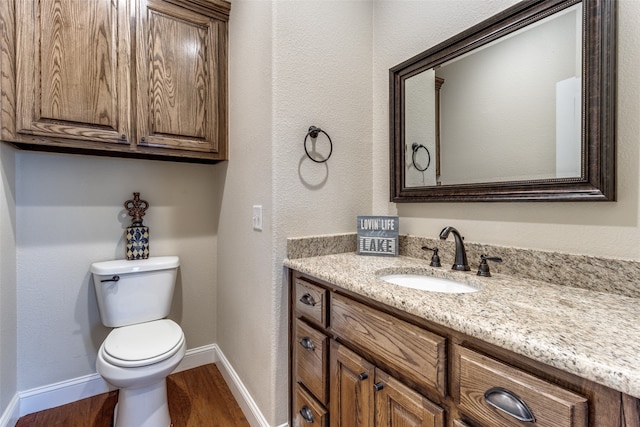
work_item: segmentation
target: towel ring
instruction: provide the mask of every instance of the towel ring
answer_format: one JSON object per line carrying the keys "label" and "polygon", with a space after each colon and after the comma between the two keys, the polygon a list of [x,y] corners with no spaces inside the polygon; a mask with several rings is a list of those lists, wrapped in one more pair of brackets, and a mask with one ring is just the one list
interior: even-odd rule
{"label": "towel ring", "polygon": [[[304,147],[306,155],[313,161],[317,163],[323,163],[327,161],[331,156],[333,147],[331,138],[325,131],[319,128],[314,126],[310,126],[308,132],[305,137],[304,142]],[[320,133],[325,134],[329,141],[330,149],[328,156],[325,159],[321,160],[314,159],[310,154],[307,148],[307,139],[310,135],[312,139],[316,139]]]}
{"label": "towel ring", "polygon": [[[414,142],[412,145],[412,162],[417,171],[423,172],[427,170],[429,168],[431,160],[430,152],[426,146]],[[428,161],[426,167],[422,168],[418,167],[416,163],[416,154],[420,148],[425,150],[428,157]]]}

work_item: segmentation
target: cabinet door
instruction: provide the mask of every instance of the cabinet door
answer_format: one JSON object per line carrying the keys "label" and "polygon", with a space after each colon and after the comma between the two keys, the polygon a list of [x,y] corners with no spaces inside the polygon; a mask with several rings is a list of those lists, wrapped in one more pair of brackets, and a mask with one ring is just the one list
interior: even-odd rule
{"label": "cabinet door", "polygon": [[26,139],[30,136],[118,143],[126,143],[131,131],[130,68],[131,37],[129,0],[41,0],[37,1],[16,1],[16,101],[16,137]]}
{"label": "cabinet door", "polygon": [[421,395],[377,368],[375,382],[376,386],[375,401],[375,418],[377,427],[444,427],[444,410]]}
{"label": "cabinet door", "polygon": [[187,8],[188,2],[182,7],[164,0],[138,0],[137,67],[137,113],[138,146],[160,147],[219,154],[217,158],[222,159],[226,158],[226,28],[226,24],[205,11]]}
{"label": "cabinet door", "polygon": [[331,374],[330,397],[330,422],[332,427],[374,427],[374,401],[373,388],[374,366],[345,347],[332,340],[331,344],[330,367]]}

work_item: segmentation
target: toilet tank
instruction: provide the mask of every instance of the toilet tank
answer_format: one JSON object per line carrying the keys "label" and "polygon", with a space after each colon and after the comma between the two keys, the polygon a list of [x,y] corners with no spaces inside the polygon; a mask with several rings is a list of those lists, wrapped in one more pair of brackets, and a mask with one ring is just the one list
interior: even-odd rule
{"label": "toilet tank", "polygon": [[179,259],[176,255],[175,256],[153,257],[142,260],[116,260],[92,263],[90,268],[93,278],[101,320],[104,325],[110,327],[117,327],[140,323],[165,318],[169,313],[174,291]]}

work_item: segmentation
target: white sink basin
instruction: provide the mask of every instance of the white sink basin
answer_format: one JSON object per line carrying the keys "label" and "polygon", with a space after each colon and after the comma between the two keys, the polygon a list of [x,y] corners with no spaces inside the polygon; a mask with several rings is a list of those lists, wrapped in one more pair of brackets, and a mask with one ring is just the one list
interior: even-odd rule
{"label": "white sink basin", "polygon": [[401,286],[411,288],[423,290],[431,292],[450,293],[470,293],[479,291],[479,289],[467,284],[447,279],[424,275],[412,274],[388,274],[386,275],[379,276],[379,279]]}

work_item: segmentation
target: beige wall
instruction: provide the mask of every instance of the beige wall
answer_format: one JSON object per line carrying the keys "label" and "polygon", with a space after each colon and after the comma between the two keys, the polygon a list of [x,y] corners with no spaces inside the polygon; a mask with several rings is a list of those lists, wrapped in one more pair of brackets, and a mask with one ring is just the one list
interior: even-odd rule
{"label": "beige wall", "polygon": [[[222,173],[215,179],[224,179],[224,189],[218,236],[219,247],[217,324],[218,328],[217,343],[266,417],[273,416],[273,396],[274,390],[272,346],[275,339],[273,297],[274,284],[271,272],[272,242],[272,103],[272,7],[271,2],[255,1],[233,1],[230,22],[230,62],[229,66],[230,104],[230,160],[226,165],[226,178]],[[254,231],[252,227],[252,205],[263,205],[263,231]]]}
{"label": "beige wall", "polygon": [[217,166],[25,152],[18,152],[16,157],[17,271],[18,390],[24,390],[94,373],[97,350],[109,330],[100,323],[89,266],[91,262],[124,258],[123,231],[131,222],[122,205],[137,190],[151,205],[144,219],[150,229],[150,250],[152,256],[177,255],[182,259],[171,315],[184,329],[189,349],[216,342],[216,278],[217,220],[219,213],[219,182],[214,178]]}
{"label": "beige wall", "polygon": [[397,213],[401,218],[401,232],[424,236],[436,236],[444,225],[453,225],[463,233],[468,241],[500,245],[639,260],[640,256],[640,227],[638,223],[638,188],[640,117],[640,81],[636,75],[640,65],[640,52],[636,47],[640,41],[640,31],[636,28],[640,16],[640,1],[624,0],[619,1],[618,62],[618,146],[618,201],[614,203],[498,203],[456,204],[430,203],[393,205],[388,202],[388,108],[387,100],[388,84],[388,68],[480,20],[515,2],[510,0],[492,2],[430,0],[426,1],[376,1],[374,87],[374,181],[373,192],[375,213]]}
{"label": "beige wall", "polygon": [[16,323],[17,319],[16,294],[16,210],[15,165],[15,150],[7,145],[1,144],[0,150],[0,304],[0,416],[18,390],[17,385],[18,366],[16,349],[17,339]]}
{"label": "beige wall", "polygon": [[[287,416],[287,327],[286,290],[282,264],[286,250],[286,237],[354,229],[356,215],[369,213],[371,204],[371,1],[247,1],[235,0],[232,5],[230,47],[231,157],[226,175],[219,236],[218,344],[239,375],[270,425],[285,423]],[[333,141],[333,155],[326,164],[315,164],[304,155],[303,141],[310,124],[327,130]],[[251,207],[255,203],[265,207],[264,230],[258,233],[251,229]],[[318,139],[318,151],[326,142],[321,135]]]}

